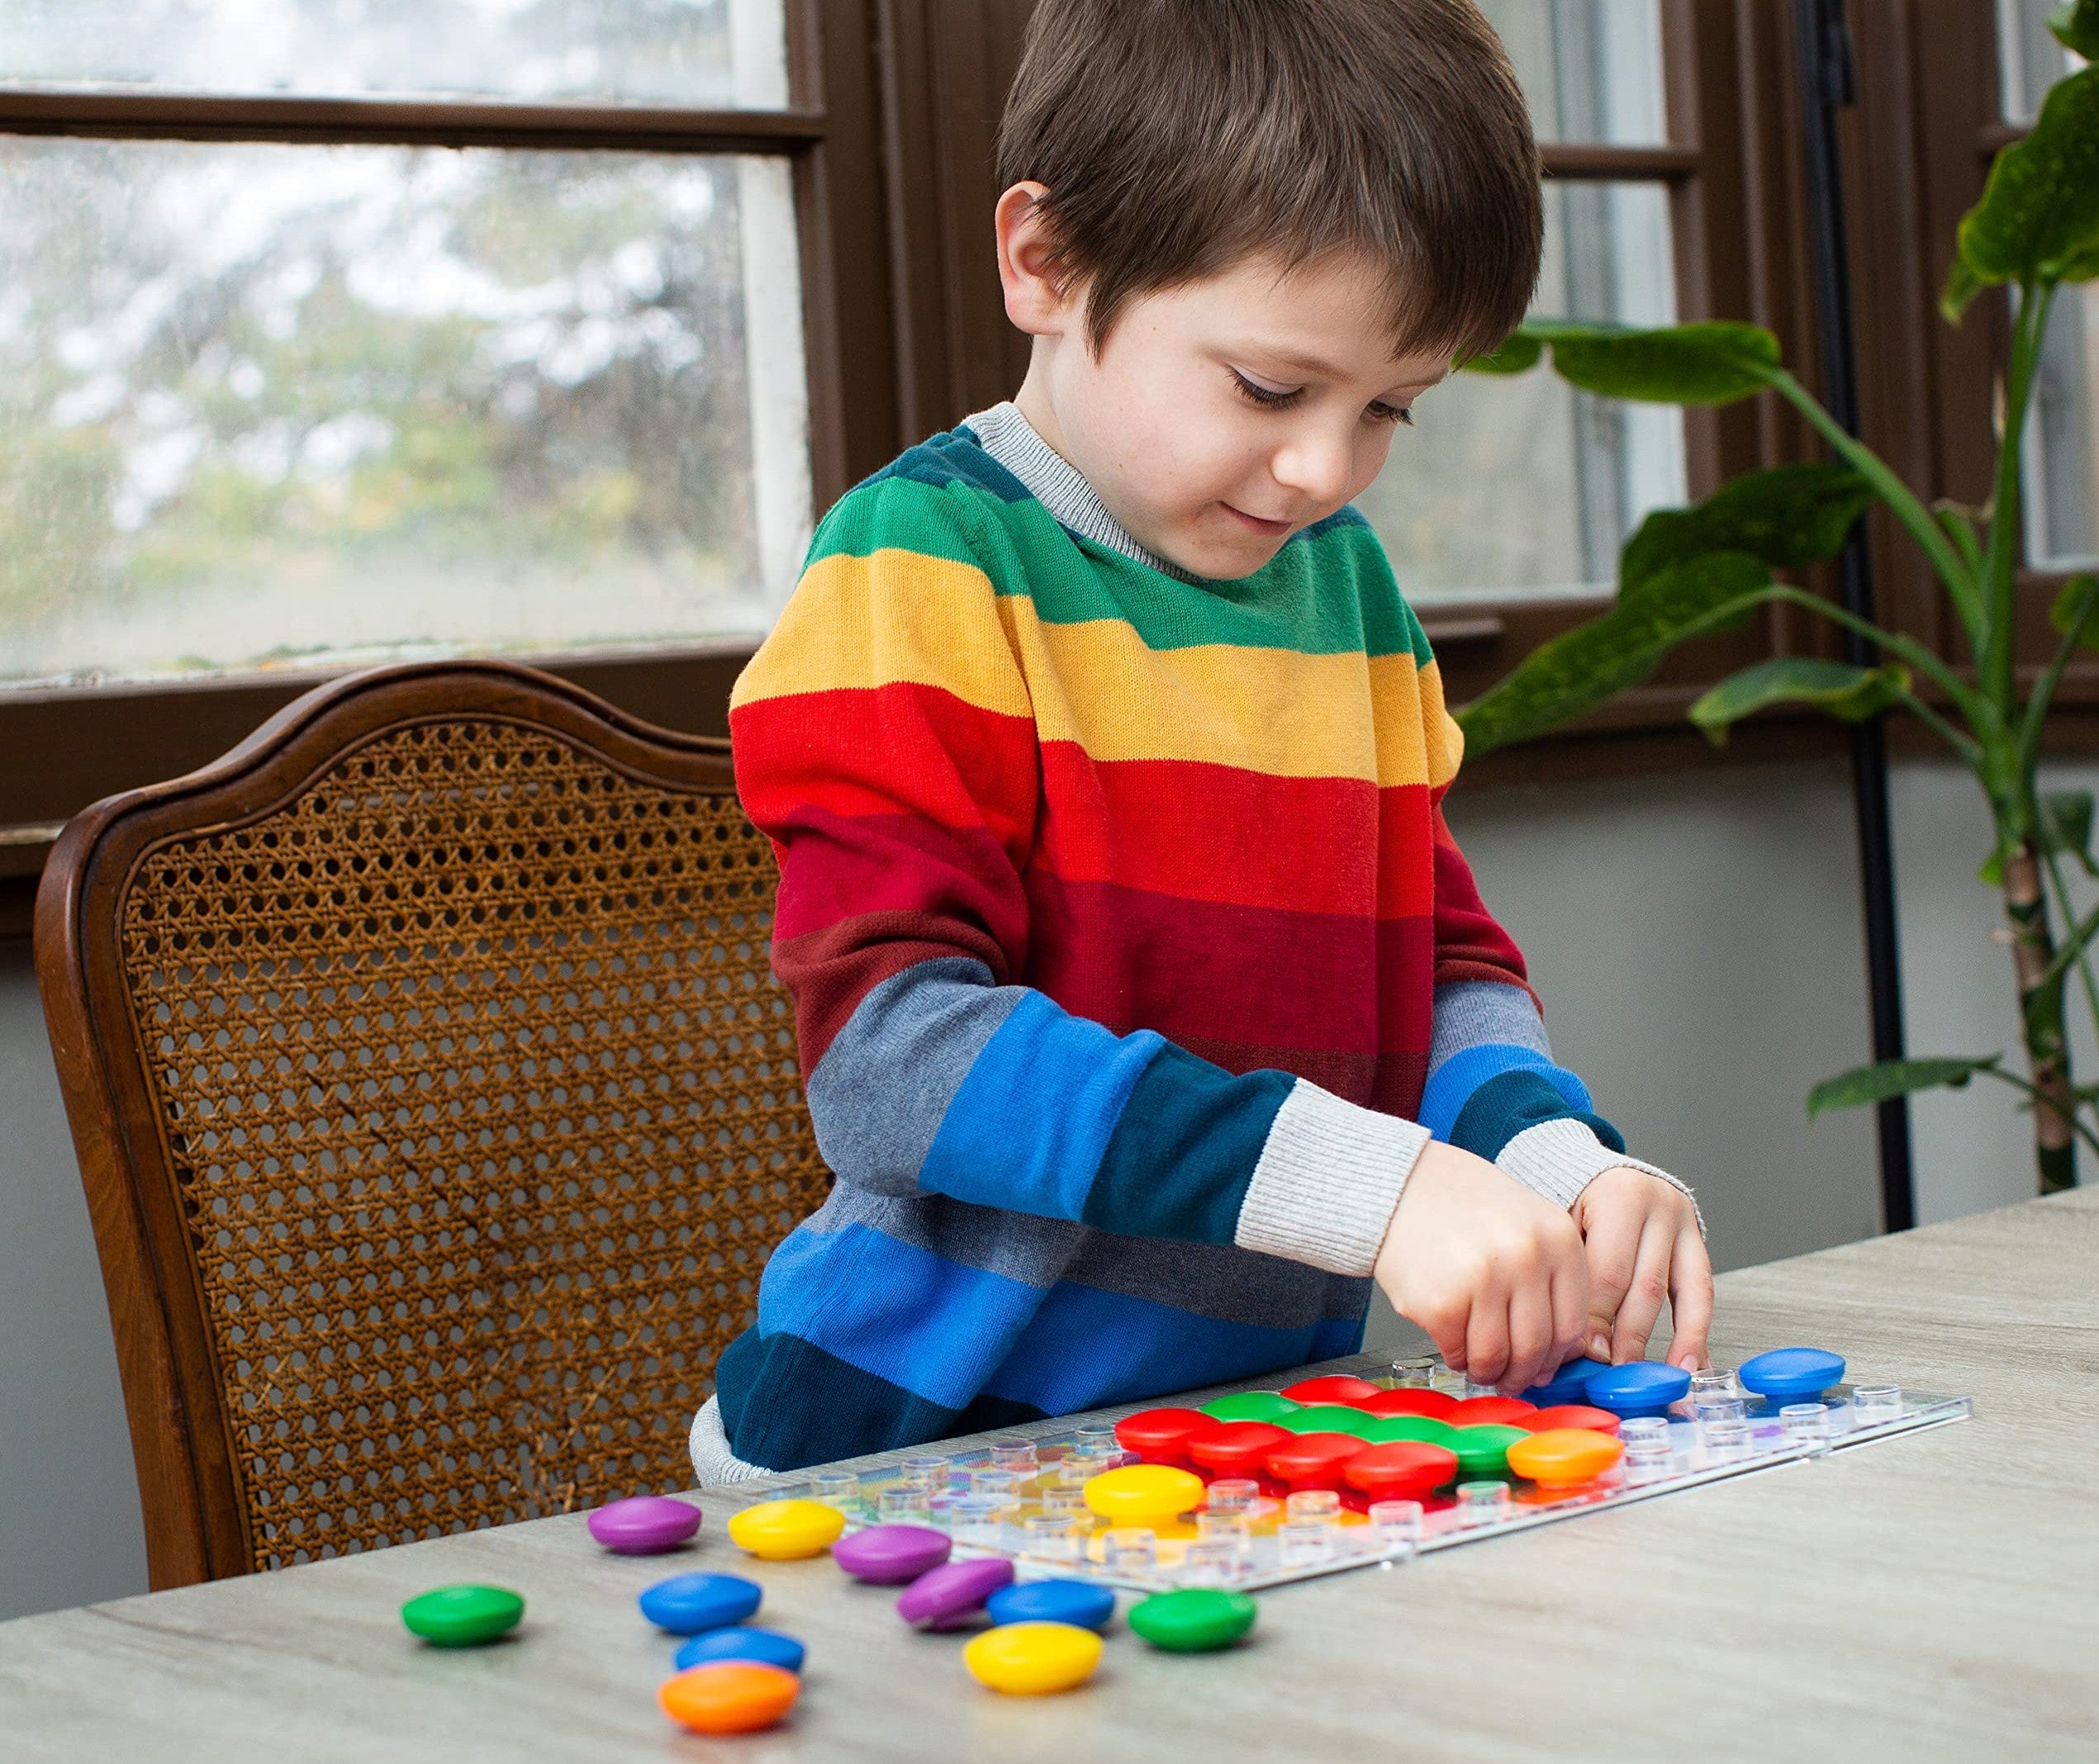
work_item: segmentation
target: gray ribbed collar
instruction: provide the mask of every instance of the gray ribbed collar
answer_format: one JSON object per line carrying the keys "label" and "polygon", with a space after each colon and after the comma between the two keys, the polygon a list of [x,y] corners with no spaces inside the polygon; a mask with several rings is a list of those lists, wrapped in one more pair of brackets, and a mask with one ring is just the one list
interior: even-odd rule
{"label": "gray ribbed collar", "polygon": [[985,453],[1009,472],[1068,530],[1185,583],[1200,581],[1199,577],[1149,551],[1120,525],[1079,471],[1048,445],[1015,404],[1008,401],[966,419],[966,424],[976,435]]}

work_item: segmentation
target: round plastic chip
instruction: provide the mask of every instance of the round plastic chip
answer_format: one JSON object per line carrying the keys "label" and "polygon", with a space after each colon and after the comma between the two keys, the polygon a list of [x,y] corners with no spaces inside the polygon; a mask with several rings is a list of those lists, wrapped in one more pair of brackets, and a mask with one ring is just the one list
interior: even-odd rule
{"label": "round plastic chip", "polygon": [[905,1620],[922,1629],[939,1630],[965,1627],[974,1621],[990,1595],[1014,1581],[1014,1565],[1003,1557],[987,1557],[943,1563],[924,1573],[900,1595],[895,1607]]}
{"label": "round plastic chip", "polygon": [[1762,1396],[1773,1406],[1819,1400],[1824,1392],[1843,1380],[1847,1363],[1841,1356],[1814,1348],[1796,1347],[1770,1350],[1751,1358],[1737,1369],[1736,1378],[1744,1387]]}
{"label": "round plastic chip", "polygon": [[805,1499],[767,1501],[744,1509],[730,1518],[727,1526],[731,1540],[745,1551],[764,1560],[791,1560],[818,1556],[838,1539],[844,1528],[844,1516],[835,1507]]}
{"label": "round plastic chip", "polygon": [[673,1634],[689,1635],[740,1622],[755,1614],[762,1600],[762,1589],[755,1583],[738,1577],[715,1573],[695,1572],[674,1577],[653,1585],[638,1596],[642,1615],[658,1627]]}
{"label": "round plastic chip", "polygon": [[734,1660],[759,1662],[796,1673],[801,1671],[806,1652],[800,1640],[776,1631],[758,1628],[734,1625],[699,1634],[684,1643],[674,1656],[674,1664],[681,1671],[710,1662]]}
{"label": "round plastic chip", "polygon": [[1082,1494],[1087,1506],[1095,1515],[1118,1526],[1165,1525],[1196,1508],[1204,1498],[1204,1486],[1200,1478],[1190,1471],[1166,1466],[1137,1464],[1106,1471],[1087,1480]]}
{"label": "round plastic chip", "polygon": [[1252,1628],[1258,1611],[1255,1601],[1246,1595],[1210,1588],[1185,1588],[1147,1597],[1133,1606],[1128,1615],[1130,1628],[1152,1645],[1170,1652],[1204,1652],[1223,1648],[1237,1641]]}
{"label": "round plastic chip", "polygon": [[1342,1404],[1375,1395],[1380,1388],[1369,1381],[1352,1375],[1324,1375],[1302,1381],[1285,1388],[1282,1394],[1301,1404]]}
{"label": "round plastic chip", "polygon": [[1086,1581],[1066,1579],[1048,1579],[1010,1585],[993,1593],[986,1601],[987,1613],[995,1626],[1028,1622],[1050,1622],[1073,1625],[1098,1632],[1111,1619],[1115,1608],[1115,1596],[1112,1589]]}
{"label": "round plastic chip", "polygon": [[1385,1417],[1408,1415],[1447,1419],[1458,1403],[1458,1399],[1444,1392],[1425,1387],[1408,1387],[1381,1391],[1348,1405],[1373,1416]]}
{"label": "round plastic chip", "polygon": [[1523,1425],[1536,1411],[1536,1406],[1523,1399],[1497,1396],[1489,1396],[1469,1399],[1456,1404],[1447,1417],[1452,1426],[1464,1426],[1486,1424]]}
{"label": "round plastic chip", "polygon": [[1190,1441],[1189,1454],[1193,1463],[1215,1474],[1230,1477],[1256,1475],[1268,1450],[1295,1437],[1289,1430],[1271,1423],[1257,1421],[1214,1422],[1210,1431]]}
{"label": "round plastic chip", "polygon": [[1175,1464],[1185,1464],[1189,1439],[1213,1429],[1218,1424],[1214,1418],[1198,1410],[1179,1407],[1161,1407],[1138,1412],[1114,1425],[1118,1444],[1147,1462]]}
{"label": "round plastic chip", "polygon": [[795,1673],[774,1666],[748,1661],[719,1661],[692,1667],[667,1681],[658,1690],[659,1704],[671,1718],[696,1733],[720,1733],[753,1731],[774,1725],[787,1713],[798,1696],[800,1681]]}
{"label": "round plastic chip", "polygon": [[1541,1407],[1584,1401],[1588,1381],[1598,1373],[1610,1369],[1607,1362],[1584,1358],[1567,1362],[1550,1378],[1522,1393],[1522,1398]]}
{"label": "round plastic chip", "polygon": [[1262,1463],[1270,1475],[1297,1488],[1337,1487],[1343,1465],[1370,1448],[1360,1436],[1336,1433],[1319,1433],[1295,1437],[1270,1449]]}
{"label": "round plastic chip", "polygon": [[953,1544],[947,1534],[929,1527],[900,1525],[883,1525],[869,1527],[837,1541],[832,1553],[838,1566],[850,1576],[866,1583],[886,1585],[905,1584],[949,1559]]}
{"label": "round plastic chip", "polygon": [[965,1646],[962,1655],[966,1670],[988,1687],[1010,1695],[1051,1695],[1073,1688],[1090,1676],[1100,1659],[1103,1646],[1100,1637],[1090,1629],[1061,1622],[1031,1621],[1004,1624],[978,1635]]}
{"label": "round plastic chip", "polygon": [[1586,1385],[1586,1401],[1626,1418],[1663,1415],[1672,1404],[1682,1399],[1690,1389],[1690,1373],[1680,1368],[1657,1362],[1639,1361],[1609,1368],[1592,1376]]}
{"label": "round plastic chip", "polygon": [[698,1506],[670,1496],[645,1496],[616,1501],[591,1512],[586,1523],[590,1534],[597,1543],[615,1553],[629,1555],[661,1554],[692,1539],[700,1528],[703,1515]]}
{"label": "round plastic chip", "polygon": [[477,1585],[455,1585],[434,1590],[406,1601],[401,1609],[401,1618],[409,1631],[435,1646],[458,1648],[490,1643],[511,1630],[521,1620],[525,1605],[522,1596],[509,1590]]}
{"label": "round plastic chip", "polygon": [[1509,1472],[1506,1455],[1511,1444],[1533,1437],[1520,1428],[1495,1424],[1484,1424],[1457,1430],[1449,1446],[1457,1457],[1462,1479],[1469,1481],[1489,1481],[1503,1477]]}
{"label": "round plastic chip", "polygon": [[1275,1424],[1291,1432],[1301,1434],[1338,1432],[1361,1433],[1375,1418],[1355,1406],[1335,1403],[1309,1405],[1279,1418]]}
{"label": "round plastic chip", "polygon": [[1368,1448],[1346,1462],[1342,1472],[1348,1483],[1375,1501],[1420,1498],[1456,1481],[1460,1464],[1456,1453],[1442,1446],[1415,1441],[1397,1441]]}
{"label": "round plastic chip", "polygon": [[1520,1425],[1533,1433],[1560,1429],[1584,1429],[1616,1435],[1621,1429],[1621,1418],[1611,1411],[1582,1404],[1568,1404],[1542,1409],[1523,1419]]}
{"label": "round plastic chip", "polygon": [[1270,1422],[1299,1408],[1300,1404],[1275,1392],[1247,1392],[1217,1398],[1202,1406],[1203,1412],[1219,1421],[1258,1421]]}
{"label": "round plastic chip", "polygon": [[1361,1432],[1360,1438],[1374,1445],[1400,1441],[1413,1441],[1450,1447],[1459,1429],[1449,1422],[1431,1415],[1403,1414],[1374,1418]]}
{"label": "round plastic chip", "polygon": [[1588,1430],[1561,1429],[1530,1433],[1506,1447],[1506,1463],[1511,1470],[1546,1488],[1569,1487],[1590,1482],[1615,1465],[1623,1455],[1623,1444],[1612,1435]]}

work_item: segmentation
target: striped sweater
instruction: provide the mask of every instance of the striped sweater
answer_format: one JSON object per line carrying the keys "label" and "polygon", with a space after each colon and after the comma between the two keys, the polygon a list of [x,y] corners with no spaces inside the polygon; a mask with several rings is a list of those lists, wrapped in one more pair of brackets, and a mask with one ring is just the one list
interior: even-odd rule
{"label": "striped sweater", "polygon": [[1428,645],[1366,523],[1351,508],[1294,536],[1265,568],[1238,581],[1198,581],[1143,550],[1009,404],[910,450],[830,511],[788,608],[735,687],[730,714],[740,796],[781,862],[772,962],[795,999],[808,1103],[834,1191],[777,1249],[762,1279],[757,1321],[721,1357],[716,1400],[730,1463],[781,1469],[1268,1371],[1355,1351],[1377,1252],[1408,1173],[1432,1135],[1475,1150],[1564,1205],[1624,1150],[1575,1077],[1553,1063],[1518,950],[1484,908],[1439,807],[1461,752]]}

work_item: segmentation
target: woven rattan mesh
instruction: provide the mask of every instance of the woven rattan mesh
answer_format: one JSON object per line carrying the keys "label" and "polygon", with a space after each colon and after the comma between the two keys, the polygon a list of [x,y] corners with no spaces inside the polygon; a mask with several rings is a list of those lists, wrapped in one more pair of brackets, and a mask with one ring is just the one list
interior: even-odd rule
{"label": "woven rattan mesh", "polygon": [[691,1483],[684,1436],[721,1349],[753,1315],[757,1278],[770,1250],[825,1191],[795,1070],[791,1008],[766,966],[774,865],[733,798],[641,784],[535,725],[467,718],[400,727],[349,752],[293,802],[259,823],[179,838],[142,861],[121,920],[125,967],[187,1212],[207,1318],[220,1358],[256,1565],[276,1566]]}

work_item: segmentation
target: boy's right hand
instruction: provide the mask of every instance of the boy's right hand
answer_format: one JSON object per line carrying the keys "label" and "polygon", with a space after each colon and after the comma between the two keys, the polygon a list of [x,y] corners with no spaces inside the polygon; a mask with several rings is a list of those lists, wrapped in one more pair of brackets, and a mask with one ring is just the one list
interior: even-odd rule
{"label": "boy's right hand", "polygon": [[1425,1149],[1407,1182],[1375,1265],[1374,1277],[1397,1311],[1427,1330],[1449,1365],[1478,1383],[1520,1391],[1581,1352],[1588,1331],[1588,1275],[1580,1235],[1568,1215],[1476,1155],[1437,1140]]}

